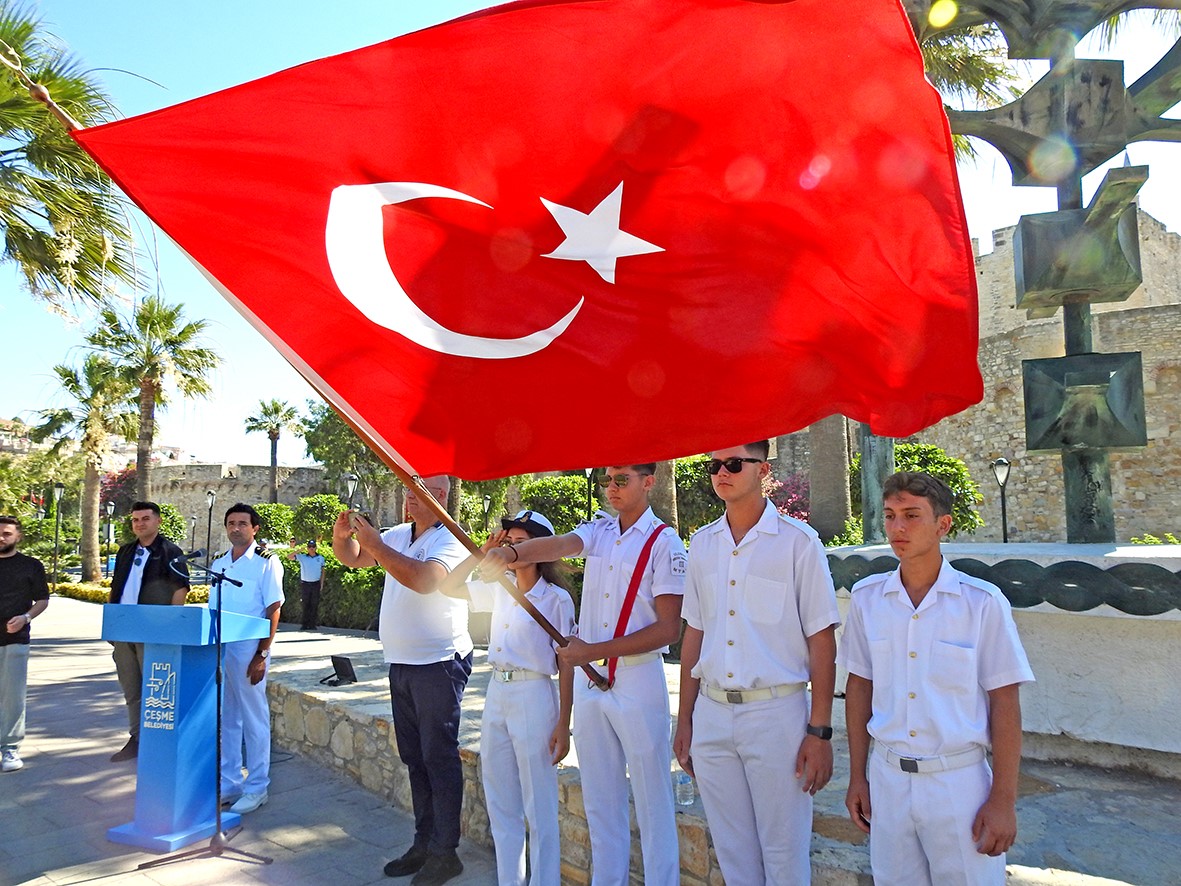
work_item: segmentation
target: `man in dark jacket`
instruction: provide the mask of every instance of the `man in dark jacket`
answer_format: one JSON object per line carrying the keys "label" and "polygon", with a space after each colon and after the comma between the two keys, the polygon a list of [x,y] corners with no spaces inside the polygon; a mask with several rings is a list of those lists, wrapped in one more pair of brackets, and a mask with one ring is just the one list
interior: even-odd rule
{"label": "man in dark jacket", "polygon": [[[138,501],[133,504],[131,518],[132,530],[137,540],[122,546],[117,553],[109,600],[110,604],[133,605],[183,605],[189,588],[188,571],[183,552],[179,547],[160,534],[161,519],[159,505],[153,502]],[[127,744],[110,758],[113,763],[136,758],[138,754],[144,651],[142,643],[114,642],[113,658],[119,682],[127,704],[130,736]]]}

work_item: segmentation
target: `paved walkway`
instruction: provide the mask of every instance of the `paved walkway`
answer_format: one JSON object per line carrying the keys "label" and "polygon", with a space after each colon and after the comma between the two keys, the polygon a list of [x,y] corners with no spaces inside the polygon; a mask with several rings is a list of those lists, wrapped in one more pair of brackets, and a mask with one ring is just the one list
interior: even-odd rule
{"label": "paved walkway", "polygon": [[[141,872],[136,866],[159,856],[106,841],[106,830],[134,818],[135,771],[133,763],[111,764],[107,759],[126,740],[126,713],[106,642],[94,640],[100,633],[101,607],[55,597],[44,615],[35,621],[29,680],[28,735],[21,749],[25,769],[0,775],[0,886],[95,883],[183,886],[187,884],[266,884],[354,886],[358,884],[408,884],[408,879],[392,880],[381,874],[384,863],[402,852],[413,840],[413,818],[331,770],[274,749],[269,804],[244,818],[244,827],[230,846],[274,858],[269,866],[232,860],[230,855],[184,862]],[[458,851],[466,867],[456,886],[486,886],[496,881],[492,851],[465,841]],[[297,640],[297,632],[282,637]]]}
{"label": "paved walkway", "polygon": [[[125,738],[125,712],[106,643],[98,640],[102,607],[57,597],[36,624],[30,665],[29,734],[22,748],[26,769],[0,776],[0,884],[246,884],[407,884],[383,877],[380,868],[412,842],[411,817],[324,766],[275,750],[270,803],[249,816],[231,846],[274,857],[274,864],[263,867],[221,857],[139,872],[136,865],[157,856],[105,841],[106,829],[133,818],[134,766],[106,760]],[[1009,854],[1009,886],[1181,886],[1181,782],[1086,766],[1028,761],[1023,762],[1018,843]],[[350,632],[301,633],[284,628],[276,644],[275,667],[281,678],[298,683],[302,671],[312,683],[330,670],[328,654],[352,655],[362,683],[340,689],[341,700],[363,713],[371,704],[386,712],[388,703],[376,641]],[[832,784],[817,796],[813,858],[833,874],[825,883],[868,885],[868,857],[861,835],[849,822],[842,806],[847,774],[847,746],[839,728],[835,743],[837,769]],[[456,886],[496,883],[492,851],[465,841],[459,849],[467,869]],[[465,700],[463,742],[476,743],[483,672],[477,669]],[[840,701],[833,714],[838,726],[844,716]]]}

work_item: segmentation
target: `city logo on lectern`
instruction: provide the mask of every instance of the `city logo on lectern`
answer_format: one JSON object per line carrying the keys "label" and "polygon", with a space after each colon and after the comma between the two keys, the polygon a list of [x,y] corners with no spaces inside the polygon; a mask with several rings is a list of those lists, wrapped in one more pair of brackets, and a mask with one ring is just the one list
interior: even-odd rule
{"label": "city logo on lectern", "polygon": [[171,730],[175,728],[176,701],[176,675],[170,663],[153,663],[147,682],[148,693],[143,702],[143,728],[152,729],[166,729]]}

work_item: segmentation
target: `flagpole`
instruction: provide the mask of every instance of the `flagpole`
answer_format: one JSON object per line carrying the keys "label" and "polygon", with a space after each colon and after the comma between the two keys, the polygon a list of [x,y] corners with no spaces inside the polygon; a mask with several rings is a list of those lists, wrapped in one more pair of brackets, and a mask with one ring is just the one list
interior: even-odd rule
{"label": "flagpole", "polygon": [[[326,401],[349,427],[376,453],[404,486],[414,490],[420,502],[424,503],[448,531],[473,555],[482,561],[484,553],[434,497],[424,485],[419,474],[408,470],[374,443],[354,422],[325,397]],[[570,641],[553,626],[520,589],[503,574],[498,577],[499,583],[558,646],[566,647]],[[581,669],[594,685],[605,691],[609,688],[608,679],[586,663]]]}
{"label": "flagpole", "polygon": [[60,107],[51,97],[48,90],[43,85],[35,83],[24,70],[20,57],[13,48],[0,40],[0,62],[7,66],[28,90],[31,97],[45,104],[49,110],[69,132],[81,130],[82,125]]}

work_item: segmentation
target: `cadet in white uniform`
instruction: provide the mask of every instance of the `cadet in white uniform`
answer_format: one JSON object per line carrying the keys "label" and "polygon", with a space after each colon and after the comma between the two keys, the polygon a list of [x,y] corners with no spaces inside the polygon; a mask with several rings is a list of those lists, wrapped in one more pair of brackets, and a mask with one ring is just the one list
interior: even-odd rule
{"label": "cadet in white uniform", "polygon": [[[493,612],[487,658],[492,668],[481,724],[481,775],[495,848],[500,886],[526,886],[526,822],[529,835],[529,884],[536,886],[560,883],[557,763],[568,754],[573,678],[571,668],[563,668],[560,694],[551,677],[558,672],[554,641],[500,584],[464,580],[481,559],[473,554],[439,586],[444,594],[469,598],[472,610]],[[556,563],[509,565],[515,585],[563,637],[574,629],[574,603],[564,586]],[[554,536],[552,523],[541,513],[527,510],[502,520],[503,530],[490,536],[482,551],[522,542],[530,538]]]}
{"label": "cadet in white uniform", "polygon": [[[969,884],[1000,886],[1005,882],[1005,852],[1016,838],[1015,806],[1021,743],[1019,684],[1034,680],[1005,598],[995,586],[955,571],[942,556],[939,543],[952,526],[950,489],[938,479],[919,473],[898,473],[883,486],[885,531],[900,564],[898,571],[866,578],[855,585],[839,658],[850,673],[845,698],[852,773],[846,802],[853,822],[870,834],[871,866],[877,886],[951,886]],[[995,772],[985,758],[990,745]]]}
{"label": "cadet in white uniform", "polygon": [[[603,675],[613,670],[609,660],[615,658],[613,687],[605,693],[575,674],[574,733],[592,850],[592,886],[626,886],[629,880],[630,833],[628,795],[629,777],[640,831],[644,882],[649,886],[679,883],[679,853],[670,772],[670,715],[662,654],[679,636],[686,556],[683,544],[671,528],[657,530],[661,524],[647,505],[656,467],[651,463],[610,467],[599,482],[618,517],[598,519],[562,536],[529,540],[513,547],[490,550],[480,569],[484,578],[494,578],[511,562],[540,562],[581,555],[587,560],[577,637],[557,653],[562,662],[575,668],[592,662]],[[628,590],[643,549],[653,536],[627,624],[618,624]]]}
{"label": "cadet in white uniform", "polygon": [[[239,503],[227,510],[224,523],[232,549],[212,562],[211,569],[241,583],[240,587],[226,581],[210,589],[209,606],[214,609],[224,600],[224,611],[266,618],[272,623],[268,638],[227,643],[223,646],[224,676],[221,781],[222,799],[236,799],[230,811],[241,813],[254,811],[268,800],[271,724],[266,689],[270,650],[277,627],[284,598],[282,586],[283,568],[279,558],[264,556],[254,543],[260,520],[259,515],[251,506]],[[248,774],[243,780],[243,739],[245,743],[245,764]]]}
{"label": "cadet in white uniform", "polygon": [[[762,493],[762,481],[769,472],[767,441],[715,451],[707,465],[715,492],[726,504],[726,514],[697,532],[691,542],[683,615],[688,625],[682,645],[680,703],[674,749],[684,769],[696,776],[722,873],[728,886],[810,883],[811,870],[812,796],[828,782],[832,775],[831,714],[835,674],[835,626],[840,621],[831,577],[820,539],[807,524],[779,514]],[[813,688],[810,712],[805,686],[810,680]]]}

